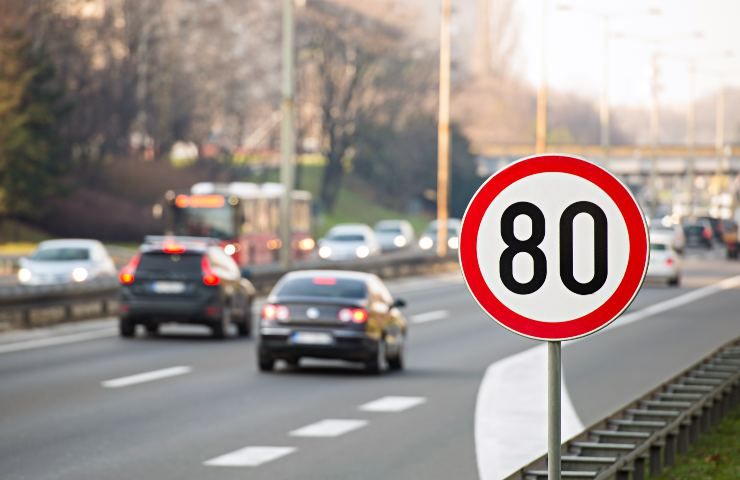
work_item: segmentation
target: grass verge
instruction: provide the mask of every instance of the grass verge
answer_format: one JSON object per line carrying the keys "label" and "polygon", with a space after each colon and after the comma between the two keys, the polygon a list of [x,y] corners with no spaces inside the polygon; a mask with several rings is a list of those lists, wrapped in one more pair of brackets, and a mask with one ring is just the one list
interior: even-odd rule
{"label": "grass verge", "polygon": [[689,452],[685,455],[677,457],[677,464],[673,467],[664,471],[658,480],[736,480],[740,479],[740,407],[735,407],[733,411],[721,421],[721,423],[690,448]]}

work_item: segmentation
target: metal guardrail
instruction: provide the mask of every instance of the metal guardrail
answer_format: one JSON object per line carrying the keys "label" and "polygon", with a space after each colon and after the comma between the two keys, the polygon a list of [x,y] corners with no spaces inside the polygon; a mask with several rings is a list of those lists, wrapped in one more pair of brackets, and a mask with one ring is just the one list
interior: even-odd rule
{"label": "metal guardrail", "polygon": [[[646,478],[646,470],[650,476],[659,475],[663,467],[674,466],[677,454],[687,453],[690,444],[696,442],[701,434],[708,432],[729,411],[740,403],[740,337],[722,347],[706,358],[636,401],[592,426],[562,446],[562,479],[626,480],[630,478],[640,480]],[[505,480],[547,480],[547,455],[543,455]]]}
{"label": "metal guardrail", "polygon": [[[44,326],[73,320],[113,314],[116,312],[119,286],[115,278],[77,284],[67,284],[44,286],[30,286],[24,285],[0,286],[0,331],[12,329]],[[441,271],[449,268],[457,264],[457,255],[452,255],[446,258],[439,258],[433,255],[416,252],[400,252],[361,260],[341,261],[325,261],[317,260],[297,263],[291,270],[321,269],[358,270],[376,274],[383,278],[390,278]],[[253,283],[258,292],[265,293],[285,274],[285,270],[275,265],[266,265],[252,268],[245,272],[245,276]]]}

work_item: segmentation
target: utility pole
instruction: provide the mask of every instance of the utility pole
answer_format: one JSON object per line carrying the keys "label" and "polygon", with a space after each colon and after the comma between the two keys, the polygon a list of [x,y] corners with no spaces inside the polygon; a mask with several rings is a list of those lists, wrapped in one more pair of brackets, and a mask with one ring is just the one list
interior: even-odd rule
{"label": "utility pole", "polygon": [[600,119],[601,133],[600,137],[603,154],[603,158],[604,166],[608,167],[609,163],[610,133],[610,117],[608,93],[609,83],[609,16],[605,14],[602,15],[603,54],[602,65],[602,88],[600,102]]}
{"label": "utility pole", "polygon": [[696,157],[694,150],[695,146],[695,85],[696,69],[695,58],[689,59],[689,103],[687,111],[687,144],[689,152],[687,158],[687,194],[688,212],[689,216],[693,216],[694,212],[694,187],[695,179]]}
{"label": "utility pole", "polygon": [[717,181],[719,182],[721,177],[724,173],[725,169],[724,160],[725,159],[724,144],[725,116],[725,89],[724,84],[719,87],[717,95],[715,114],[715,147],[717,151]]}
{"label": "utility pole", "polygon": [[295,37],[294,0],[283,0],[282,51],[282,78],[281,127],[280,143],[281,155],[280,178],[283,189],[280,205],[280,263],[283,268],[289,268],[292,254],[292,234],[291,209],[295,164],[294,97],[295,77],[294,73],[295,51]]}
{"label": "utility pole", "polygon": [[448,214],[450,135],[449,129],[450,107],[450,71],[451,43],[450,32],[451,0],[442,0],[440,31],[439,99],[438,122],[438,171],[437,194],[437,254],[441,257],[447,256],[448,250],[448,230],[447,226]]}
{"label": "utility pole", "polygon": [[650,208],[652,217],[656,214],[658,204],[657,173],[657,148],[659,141],[659,117],[658,94],[659,89],[658,70],[658,53],[654,52],[651,57],[651,101],[650,124],[650,143],[651,147],[650,170],[648,185],[648,190],[650,194]]}
{"label": "utility pole", "polygon": [[536,153],[540,154],[545,152],[547,139],[547,50],[547,13],[548,5],[547,0],[542,0],[542,20],[540,29],[542,34],[541,47],[541,62],[540,81],[537,96],[536,131],[536,138],[535,149]]}

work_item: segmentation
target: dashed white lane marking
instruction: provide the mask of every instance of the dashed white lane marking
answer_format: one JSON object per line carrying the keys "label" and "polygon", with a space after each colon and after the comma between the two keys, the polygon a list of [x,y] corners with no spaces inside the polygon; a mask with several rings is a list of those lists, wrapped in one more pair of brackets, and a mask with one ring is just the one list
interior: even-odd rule
{"label": "dashed white lane marking", "polygon": [[232,467],[255,467],[280,458],[296,451],[297,449],[293,447],[255,446],[250,446],[219,456],[204,462],[204,465],[209,466]]}
{"label": "dashed white lane marking", "polygon": [[359,406],[359,410],[373,412],[400,412],[422,404],[426,402],[426,397],[398,396],[386,396]]}
{"label": "dashed white lane marking", "polygon": [[440,320],[448,317],[449,313],[447,310],[438,310],[414,315],[411,316],[411,322],[419,324],[424,323]]}
{"label": "dashed white lane marking", "polygon": [[40,348],[79,342],[108,337],[112,337],[118,335],[117,331],[107,329],[102,331],[96,331],[73,334],[38,339],[16,342],[4,345],[0,345],[0,354]]}
{"label": "dashed white lane marking", "polygon": [[[546,389],[547,347],[543,344],[494,363],[488,367],[478,392],[475,415],[475,440],[478,469],[481,480],[492,480],[506,477],[545,452],[546,440],[547,394]],[[720,292],[740,286],[740,274],[683,294],[624,315],[611,324],[607,329],[617,328],[685,305]],[[574,409],[564,382],[561,389],[562,400],[562,438],[567,439],[581,432],[584,428]],[[565,348],[584,339],[578,339],[564,344]]]}
{"label": "dashed white lane marking", "polygon": [[101,382],[102,386],[109,388],[119,388],[138,384],[186,374],[191,372],[192,368],[188,366],[176,366],[168,368],[146,372],[129,376],[112,379]]}
{"label": "dashed white lane marking", "polygon": [[347,419],[326,419],[300,428],[290,432],[290,436],[309,437],[336,437],[360,428],[368,424],[367,420]]}

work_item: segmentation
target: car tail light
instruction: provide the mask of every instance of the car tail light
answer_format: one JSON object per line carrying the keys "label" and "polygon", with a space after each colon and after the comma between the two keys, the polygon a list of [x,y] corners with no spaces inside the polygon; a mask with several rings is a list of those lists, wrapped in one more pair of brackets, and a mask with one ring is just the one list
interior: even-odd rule
{"label": "car tail light", "polygon": [[359,308],[344,308],[338,311],[338,317],[339,320],[346,323],[351,322],[358,324],[362,324],[366,322],[368,318],[368,313],[365,309]]}
{"label": "car tail light", "polygon": [[710,239],[712,235],[712,234],[711,230],[707,227],[705,227],[703,231],[703,235],[705,239]]}
{"label": "car tail light", "polygon": [[288,320],[290,316],[289,308],[283,305],[271,304],[265,304],[262,308],[261,316],[263,320],[268,320],[272,321],[277,320]]}
{"label": "car tail light", "polygon": [[164,245],[162,249],[164,253],[171,254],[181,254],[185,252],[186,250],[184,246],[179,244],[173,243],[169,243]]}
{"label": "car tail light", "polygon": [[137,253],[129,262],[126,266],[123,267],[119,275],[119,280],[122,285],[129,285],[133,283],[135,278],[135,273],[138,266],[141,258],[141,254]]}
{"label": "car tail light", "polygon": [[215,286],[220,284],[220,278],[213,271],[207,256],[203,255],[201,263],[202,273],[202,279],[204,284],[208,286]]}
{"label": "car tail light", "polygon": [[668,257],[667,259],[666,257],[665,264],[668,266],[672,266],[674,262],[673,258]]}

